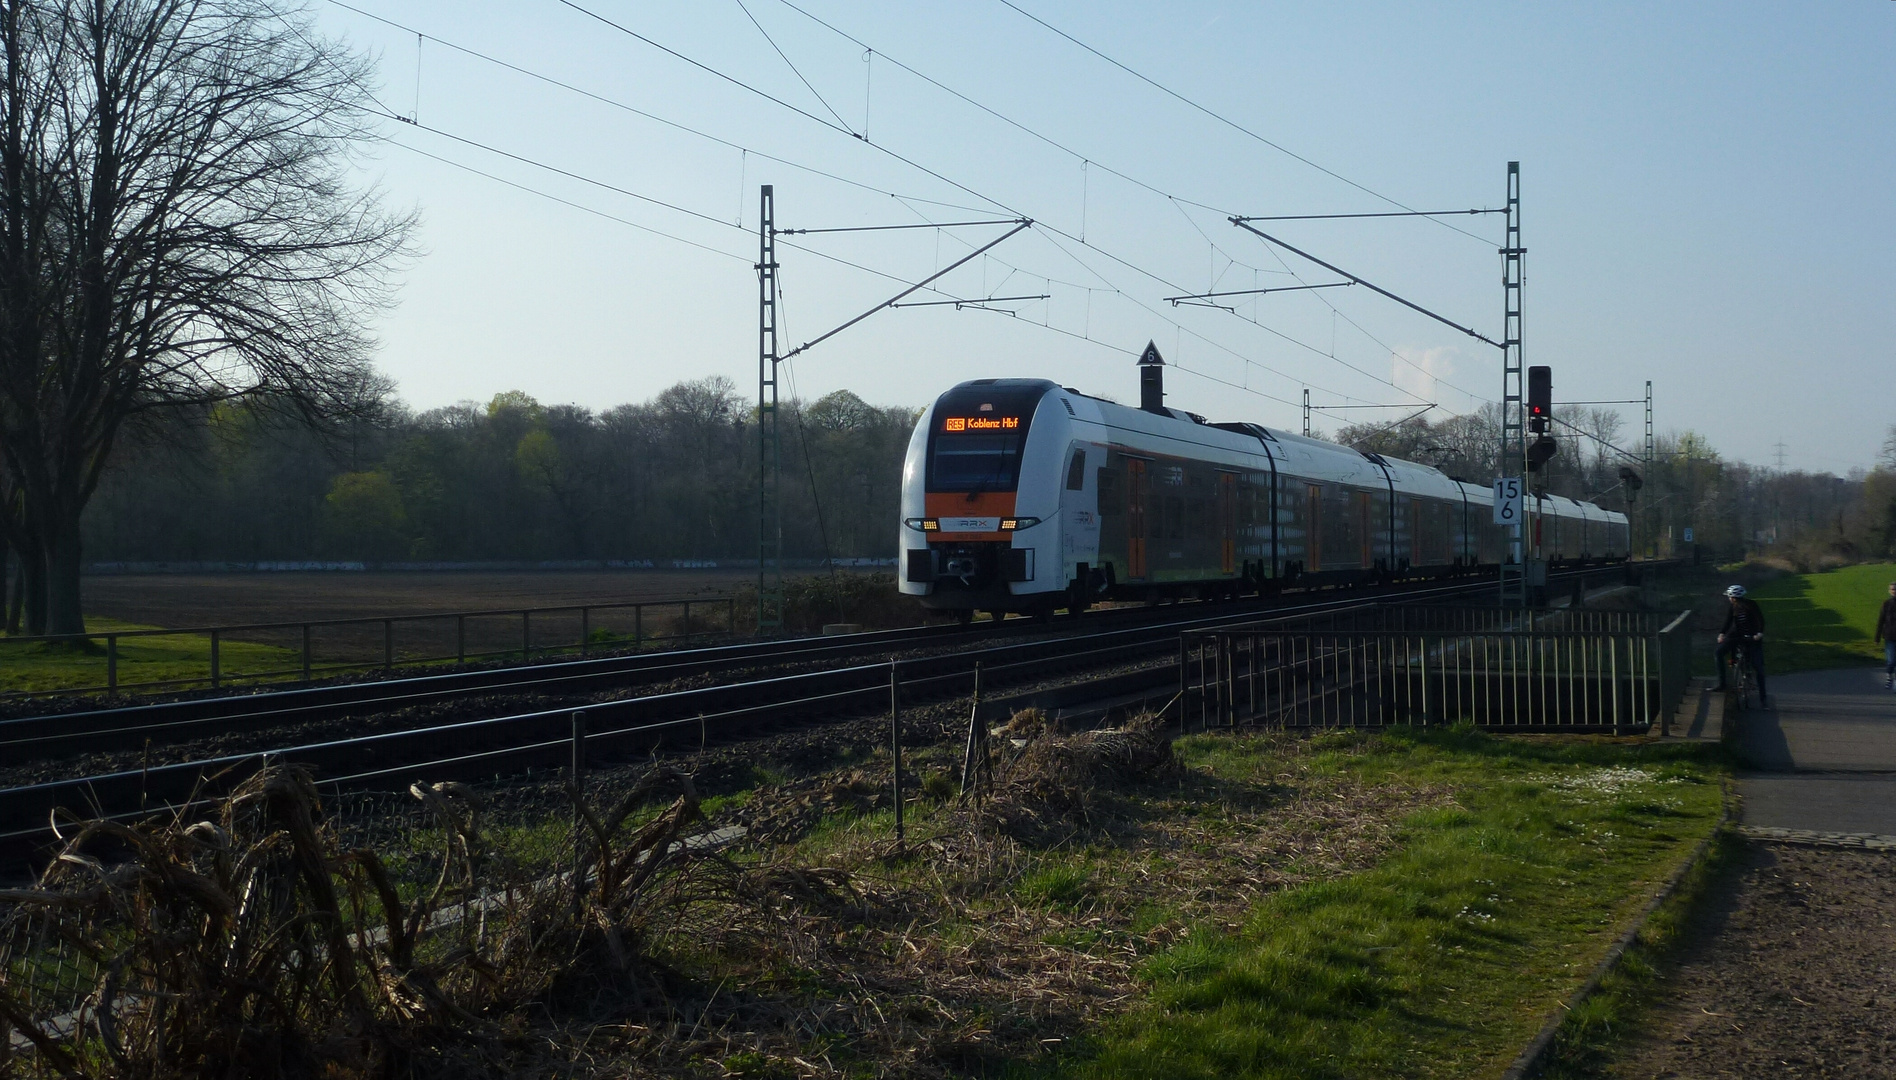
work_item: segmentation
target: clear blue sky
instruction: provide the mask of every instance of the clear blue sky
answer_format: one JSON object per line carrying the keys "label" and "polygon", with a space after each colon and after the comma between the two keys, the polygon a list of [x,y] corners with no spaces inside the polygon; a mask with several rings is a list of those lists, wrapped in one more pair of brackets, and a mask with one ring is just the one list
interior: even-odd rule
{"label": "clear blue sky", "polygon": [[[319,26],[379,58],[382,101],[424,126],[386,122],[389,140],[365,166],[395,204],[420,208],[422,251],[382,328],[381,366],[420,409],[509,390],[599,408],[647,398],[677,380],[722,374],[755,391],[757,184],[775,184],[779,228],[903,224],[1028,215],[1040,222],[912,300],[1050,293],[1007,314],[940,306],[887,311],[797,357],[788,374],[806,399],[846,386],[874,403],[919,405],[958,379],[1034,375],[1126,400],[1137,396],[1132,360],[1150,338],[1174,364],[1170,403],[1212,416],[1295,428],[1304,386],[1318,403],[1428,401],[1459,413],[1500,395],[1498,351],[1354,287],[1236,298],[1236,313],[1164,302],[1177,293],[1330,281],[1334,277],[1231,226],[1225,216],[1501,206],[1506,161],[1522,161],[1527,362],[1553,365],[1557,400],[1637,398],[1652,379],[1660,431],[1698,429],[1727,456],[1769,465],[1781,440],[1789,467],[1841,472],[1872,461],[1896,412],[1896,2],[1851,0],[1819,4],[1141,4],[1015,0],[1021,8],[1279,147],[1238,131],[1075,46],[997,0],[909,3],[795,0],[804,10],[872,47],[873,56],[778,0],[576,3],[785,103],[777,104],[553,0],[480,5],[423,0],[349,0],[434,41],[317,0]],[[1500,336],[1499,215],[1449,219],[1279,223],[1283,239],[1486,334]],[[782,251],[785,349],[833,327],[1004,231],[981,228],[789,237]],[[595,101],[453,50],[467,47],[619,103]],[[675,206],[674,210],[455,141],[457,136]],[[1007,117],[1002,121],[902,71],[899,61]],[[682,131],[618,107],[626,105],[756,153]],[[1630,406],[1624,442],[1634,444],[1639,408]]]}

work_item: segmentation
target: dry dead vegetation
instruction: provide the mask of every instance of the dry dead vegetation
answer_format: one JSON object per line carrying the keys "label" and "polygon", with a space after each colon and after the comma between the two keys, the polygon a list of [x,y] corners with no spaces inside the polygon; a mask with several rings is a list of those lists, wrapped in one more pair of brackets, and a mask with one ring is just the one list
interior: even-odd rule
{"label": "dry dead vegetation", "polygon": [[[1389,846],[1395,821],[1441,792],[1359,784],[1310,765],[1307,739],[1259,734],[1195,737],[1187,765],[1157,721],[1074,735],[1049,730],[1038,714],[1023,714],[995,735],[1000,750],[977,791],[956,795],[946,747],[914,758],[908,842],[898,848],[889,826],[887,769],[854,768],[763,788],[706,823],[689,775],[656,769],[611,809],[579,803],[577,836],[534,858],[510,855],[482,827],[479,800],[454,784],[413,790],[434,811],[429,853],[343,849],[306,775],[281,767],[257,776],[206,819],[78,826],[35,888],[0,892],[6,984],[0,988],[0,1076],[815,1076],[980,1074],[1054,1050],[1136,999],[1139,961],[1188,934],[1239,926],[1258,897],[1285,886],[1368,866]],[[734,821],[749,830],[743,844],[718,851],[680,841]]]}

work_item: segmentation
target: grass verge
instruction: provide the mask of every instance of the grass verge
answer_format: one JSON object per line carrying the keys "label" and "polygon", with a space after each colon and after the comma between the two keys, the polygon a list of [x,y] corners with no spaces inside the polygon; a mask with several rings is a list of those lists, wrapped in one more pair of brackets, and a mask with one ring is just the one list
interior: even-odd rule
{"label": "grass verge", "polygon": [[1861,666],[1882,661],[1882,649],[1873,638],[1876,618],[1890,582],[1896,579],[1896,564],[1884,563],[1852,566],[1818,573],[1784,575],[1759,585],[1751,593],[1764,611],[1768,629],[1766,638],[1770,671],[1786,671]]}
{"label": "grass verge", "polygon": [[[469,1075],[464,1055],[477,1054],[491,1075],[627,1075],[681,1077],[1460,1077],[1498,1072],[1587,976],[1636,911],[1718,819],[1724,766],[1717,749],[1583,739],[1491,737],[1466,729],[1361,733],[1220,732],[1173,739],[1154,725],[1066,734],[1022,713],[995,737],[1004,750],[985,798],[955,798],[956,744],[938,739],[913,747],[907,845],[893,845],[887,757],[857,745],[846,765],[790,769],[801,742],[768,761],[747,747],[743,766],[691,797],[692,829],[744,824],[742,845],[667,862],[663,881],[638,874],[650,852],[668,852],[685,803],[638,802],[651,777],[612,799],[615,859],[630,892],[564,899],[544,884],[573,863],[569,811],[493,822],[447,784],[419,797],[456,808],[380,842],[332,839],[332,891],[353,897],[348,921],[374,914],[376,896],[350,867],[393,875],[380,906],[431,910],[478,891],[500,898],[482,919],[458,921],[463,948],[442,940],[392,991],[423,987],[435,1052],[409,1036],[414,1077]],[[187,830],[172,839],[197,873],[291,862],[225,858]],[[537,943],[581,902],[608,904],[610,920],[582,919],[553,954]],[[365,950],[364,964],[407,964],[400,950]],[[122,1009],[159,996],[117,994]],[[39,1016],[69,1006],[29,1000]]]}
{"label": "grass verge", "polygon": [[1483,1075],[1503,1069],[1568,993],[1578,987],[1641,904],[1712,827],[1722,799],[1717,764],[1709,752],[1685,748],[1498,739],[1467,732],[1389,733],[1334,752],[1328,767],[1376,783],[1399,777],[1449,786],[1449,804],[1412,814],[1401,825],[1394,850],[1370,870],[1292,888],[1262,900],[1235,934],[1203,926],[1142,965],[1147,1000],[1060,1061],[1017,1070],[1021,1075],[1091,1077],[1338,1077]]}
{"label": "grass verge", "polygon": [[1708,900],[1713,886],[1742,853],[1744,842],[1729,830],[1716,837],[1706,857],[1690,871],[1678,890],[1657,909],[1595,994],[1566,1016],[1540,1076],[1545,1080],[1593,1080],[1606,1075],[1614,1056],[1638,1030],[1662,992],[1662,970],[1686,942],[1695,910]]}
{"label": "grass verge", "polygon": [[[146,631],[160,628],[97,618],[87,620],[90,632],[102,636],[95,640],[68,642],[11,641],[0,637],[0,692],[36,692],[105,687],[108,681],[108,650],[103,635],[114,632]],[[211,650],[209,636],[183,633],[121,639],[118,644],[117,671],[118,685],[180,681],[209,683]],[[300,670],[300,652],[285,648],[226,639],[219,642],[219,667],[225,678],[246,678],[260,672]]]}

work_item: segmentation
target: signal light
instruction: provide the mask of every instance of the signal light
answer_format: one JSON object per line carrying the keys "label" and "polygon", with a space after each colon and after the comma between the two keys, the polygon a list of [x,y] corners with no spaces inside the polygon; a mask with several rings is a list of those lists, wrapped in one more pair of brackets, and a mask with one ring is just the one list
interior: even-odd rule
{"label": "signal light", "polygon": [[1546,432],[1551,416],[1551,368],[1547,366],[1530,366],[1527,371],[1527,388],[1526,413],[1529,429],[1535,432]]}

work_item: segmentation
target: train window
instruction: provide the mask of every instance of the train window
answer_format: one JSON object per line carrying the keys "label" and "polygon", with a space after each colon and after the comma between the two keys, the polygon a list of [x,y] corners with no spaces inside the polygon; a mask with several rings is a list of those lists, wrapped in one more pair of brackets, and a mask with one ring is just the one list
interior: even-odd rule
{"label": "train window", "polygon": [[1067,474],[1066,489],[1072,491],[1083,491],[1085,471],[1086,455],[1084,449],[1075,449]]}
{"label": "train window", "polygon": [[960,492],[1013,490],[1017,483],[1023,437],[1020,430],[936,432],[930,464],[930,490]]}
{"label": "train window", "polygon": [[937,400],[928,438],[927,490],[933,492],[962,492],[1011,491],[1017,488],[1022,452],[1035,411],[1046,390],[1046,384],[1028,383],[1020,385],[982,384],[954,389]]}

